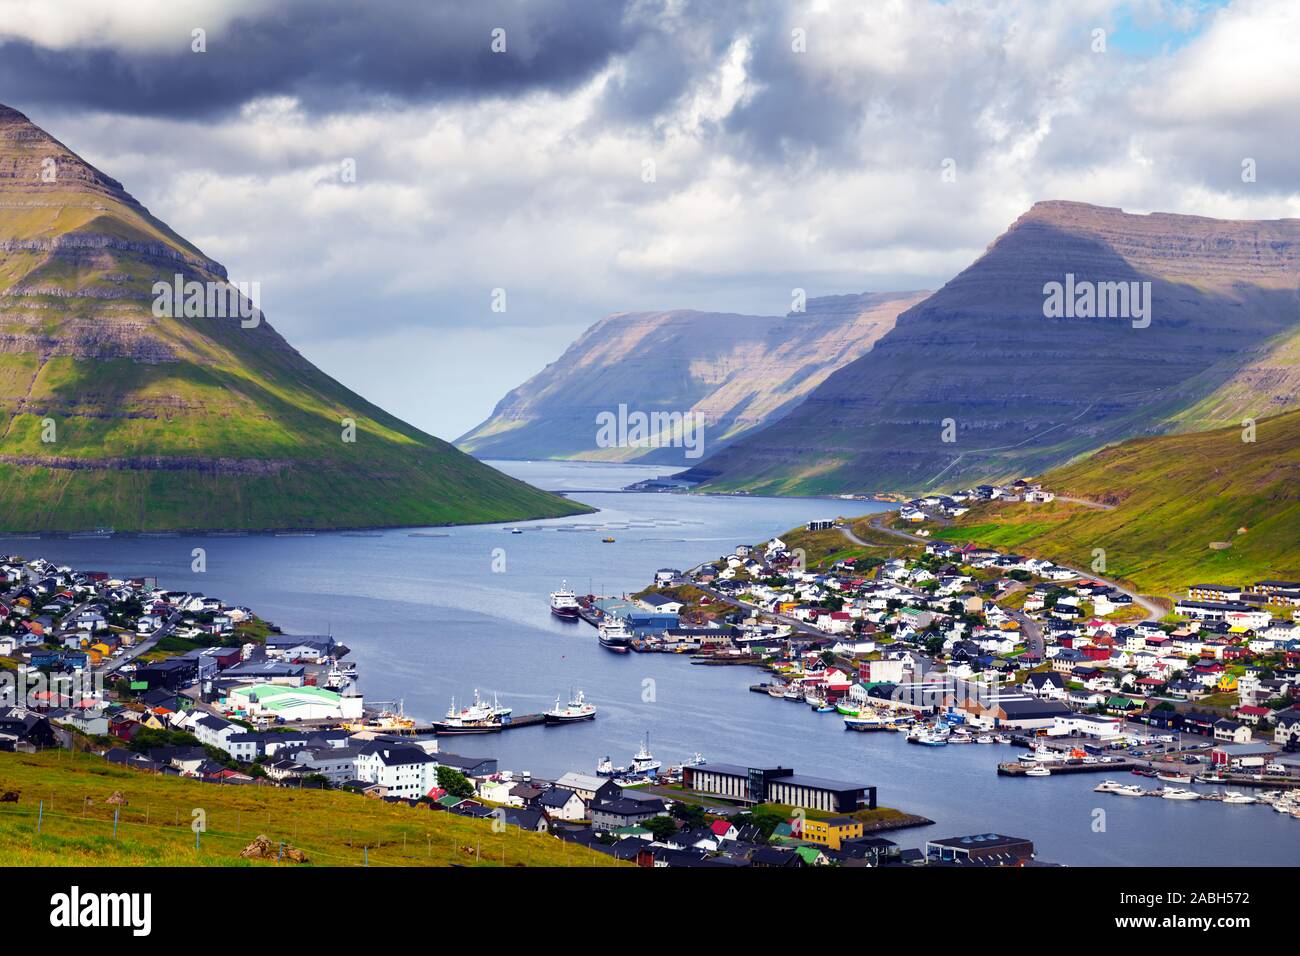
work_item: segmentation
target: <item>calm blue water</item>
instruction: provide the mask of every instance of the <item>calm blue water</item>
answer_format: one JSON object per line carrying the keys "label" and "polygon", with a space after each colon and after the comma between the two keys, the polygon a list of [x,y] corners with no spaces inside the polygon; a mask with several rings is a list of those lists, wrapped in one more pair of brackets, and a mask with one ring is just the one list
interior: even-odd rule
{"label": "calm blue water", "polygon": [[[557,621],[548,613],[547,594],[566,577],[575,590],[615,594],[642,588],[660,566],[683,568],[813,519],[873,510],[861,502],[583,492],[576,497],[602,510],[596,515],[529,523],[525,534],[509,535],[500,525],[430,530],[448,537],[412,537],[408,531],[386,531],[372,537],[331,534],[303,537],[0,540],[0,548],[86,568],[156,575],[165,586],[195,589],[249,606],[290,633],[332,633],[352,647],[367,699],[403,699],[408,713],[431,719],[477,688],[524,713],[539,711],[572,688],[582,688],[600,710],[594,722],[559,728],[528,728],[493,736],[444,739],[444,750],[498,757],[503,767],[549,776],[573,769],[590,772],[604,753],[626,764],[647,730],[654,753],[668,765],[697,752],[718,761],[756,765],[782,763],[803,772],[876,784],[881,803],[926,815],[937,825],[894,835],[906,847],[928,838],[997,831],[1033,838],[1041,858],[1076,865],[1158,865],[1295,864],[1300,857],[1300,822],[1262,807],[1115,797],[1090,791],[1102,777],[1000,778],[994,766],[1019,752],[1003,746],[907,746],[901,734],[848,734],[837,717],[747,691],[761,676],[754,668],[700,668],[675,655],[614,655],[600,648],[589,625]],[[636,466],[510,461],[501,468],[548,490],[616,488],[662,471]],[[207,573],[190,573],[193,547],[207,548]],[[492,571],[496,548],[504,549],[505,573]],[[1094,832],[1094,809],[1105,810],[1105,832]]]}

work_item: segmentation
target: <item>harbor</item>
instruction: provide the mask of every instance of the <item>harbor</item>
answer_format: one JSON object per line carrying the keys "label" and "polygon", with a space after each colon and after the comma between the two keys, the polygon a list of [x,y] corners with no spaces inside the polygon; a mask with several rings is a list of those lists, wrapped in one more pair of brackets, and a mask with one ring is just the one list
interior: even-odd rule
{"label": "harbor", "polygon": [[[603,544],[601,531],[556,532],[565,520],[535,522],[520,536],[492,526],[448,529],[446,538],[414,538],[399,530],[362,538],[323,533],[313,538],[183,536],[165,541],[41,539],[40,551],[75,566],[124,568],[236,598],[292,632],[344,634],[361,673],[359,688],[377,698],[401,698],[422,727],[445,714],[449,701],[478,687],[525,714],[545,711],[561,689],[584,687],[598,708],[598,716],[557,733],[489,734],[447,739],[452,750],[553,779],[573,770],[591,772],[605,753],[626,764],[649,728],[655,752],[671,765],[701,751],[707,759],[761,766],[775,761],[826,777],[869,776],[885,802],[937,822],[915,831],[919,840],[990,831],[1031,835],[1044,858],[1075,865],[1110,863],[1204,865],[1223,860],[1282,864],[1291,859],[1295,821],[1259,812],[1246,830],[1231,806],[1209,801],[1192,805],[1198,817],[1194,842],[1173,801],[1124,801],[1110,809],[1113,830],[1127,834],[1123,841],[1076,839],[1098,799],[1078,776],[1050,778],[1034,783],[995,774],[996,763],[1007,761],[1008,745],[916,747],[901,733],[846,733],[842,716],[747,691],[766,677],[749,668],[690,666],[680,653],[613,654],[600,646],[592,627],[550,615],[546,597],[565,577],[595,594],[636,593],[657,567],[687,568],[815,517],[832,519],[846,507],[843,501],[584,493],[581,500],[601,508],[602,524],[643,524],[650,527],[616,531],[617,544]],[[601,478],[620,487],[654,470],[627,466],[503,462],[501,468],[544,487],[597,487]],[[503,545],[508,556],[508,572],[491,574],[486,556]],[[348,583],[358,567],[387,569],[360,589]],[[194,576],[190,553],[194,547],[207,547],[208,572]],[[854,501],[855,511],[872,511],[872,502]]]}

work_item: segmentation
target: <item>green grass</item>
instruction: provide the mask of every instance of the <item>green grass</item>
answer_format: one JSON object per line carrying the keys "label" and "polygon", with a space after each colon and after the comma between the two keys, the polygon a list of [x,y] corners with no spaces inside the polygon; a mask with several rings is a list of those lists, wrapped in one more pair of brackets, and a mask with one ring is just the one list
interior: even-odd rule
{"label": "green grass", "polygon": [[[153,284],[180,271],[191,281],[220,281],[222,268],[106,182],[45,187],[33,176],[29,190],[5,193],[16,201],[0,209],[0,239],[109,238],[153,245],[154,253],[120,243],[75,253],[59,247],[0,254],[0,291],[10,292],[0,313],[0,334],[13,338],[0,360],[0,531],[72,531],[104,525],[126,530],[329,528],[463,524],[587,513],[592,509],[511,479],[376,407],[315,368],[266,323],[244,329],[237,319],[153,317]],[[56,143],[0,137],[0,165],[24,171],[40,149],[58,156],[61,165],[81,162]],[[355,421],[355,442],[344,441],[343,419]],[[382,323],[383,315],[365,315],[357,322]],[[52,442],[44,423],[56,426]]]}
{"label": "green grass", "polygon": [[1175,595],[1197,582],[1247,584],[1266,577],[1293,579],[1300,573],[1300,411],[1258,421],[1255,442],[1243,442],[1240,428],[1132,440],[1041,476],[1045,486],[1061,494],[1114,505],[1113,510],[1098,510],[1056,501],[1051,506],[997,502],[981,504],[937,537],[997,547],[1009,547],[1084,569],[1091,568],[1096,548],[1104,551],[1107,575],[1128,583],[1150,595]]}
{"label": "green grass", "polygon": [[[459,865],[598,866],[618,865],[613,859],[544,835],[528,833],[513,827],[494,833],[491,823],[334,792],[268,787],[215,785],[114,767],[95,755],[55,752],[36,755],[0,753],[0,791],[19,791],[19,803],[0,803],[0,866],[183,866],[302,865],[271,861],[252,863],[239,857],[239,851],[263,833],[277,845],[283,841],[306,852],[310,865],[327,866],[425,866]],[[206,829],[196,850],[191,823],[196,808],[206,815]],[[113,836],[114,806],[105,802],[117,790],[127,799]],[[39,836],[36,831],[42,800],[44,804]]]}

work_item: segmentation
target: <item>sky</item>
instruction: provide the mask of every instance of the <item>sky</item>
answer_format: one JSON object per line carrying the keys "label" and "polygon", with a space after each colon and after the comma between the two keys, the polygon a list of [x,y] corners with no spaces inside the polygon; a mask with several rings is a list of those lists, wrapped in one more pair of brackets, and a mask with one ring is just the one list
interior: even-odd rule
{"label": "sky", "polygon": [[1265,219],[1300,216],[1300,69],[1300,4],[1290,0],[965,0],[706,0],[365,0],[135,0],[125,5],[86,0],[0,0],[0,101],[22,112],[109,175],[241,281],[258,281],[266,317],[309,359],[356,391],[425,430],[451,440],[486,418],[501,395],[556,359],[581,331],[609,312],[684,308],[783,315],[797,287],[811,295],[938,287],[967,265],[1036,200],[1067,199],[1144,211]]}

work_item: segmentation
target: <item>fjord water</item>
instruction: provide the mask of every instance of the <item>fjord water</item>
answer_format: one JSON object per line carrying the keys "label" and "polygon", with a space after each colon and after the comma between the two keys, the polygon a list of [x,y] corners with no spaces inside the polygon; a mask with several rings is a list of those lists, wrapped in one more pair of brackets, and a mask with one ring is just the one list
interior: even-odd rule
{"label": "fjord water", "polygon": [[[756,668],[693,666],[684,655],[615,655],[600,648],[590,625],[557,621],[548,612],[548,595],[565,577],[575,591],[619,594],[641,589],[659,567],[684,568],[813,519],[880,509],[866,502],[618,493],[615,489],[665,470],[639,466],[541,462],[498,462],[500,469],[549,490],[567,491],[601,511],[593,515],[520,524],[288,537],[277,536],[80,539],[45,537],[39,540],[0,538],[0,549],[110,573],[155,575],[165,587],[202,591],[248,607],[292,633],[330,633],[352,647],[367,700],[403,699],[407,713],[430,720],[477,690],[522,713],[538,712],[580,687],[600,710],[596,721],[563,727],[529,727],[497,735],[442,739],[444,751],[499,758],[501,767],[552,777],[570,769],[591,772],[603,754],[625,765],[648,730],[652,750],[667,766],[699,752],[711,760],[751,765],[782,764],[800,772],[876,784],[880,803],[928,816],[936,825],[892,834],[904,846],[919,846],[928,838],[997,831],[1032,838],[1042,859],[1075,865],[1293,865],[1300,850],[1300,822],[1263,807],[1116,797],[1091,792],[1105,774],[1033,778],[999,778],[994,765],[1021,752],[1005,745],[916,748],[895,733],[847,734],[838,716],[747,691],[762,676]],[[192,548],[206,549],[206,573],[191,572]]]}

